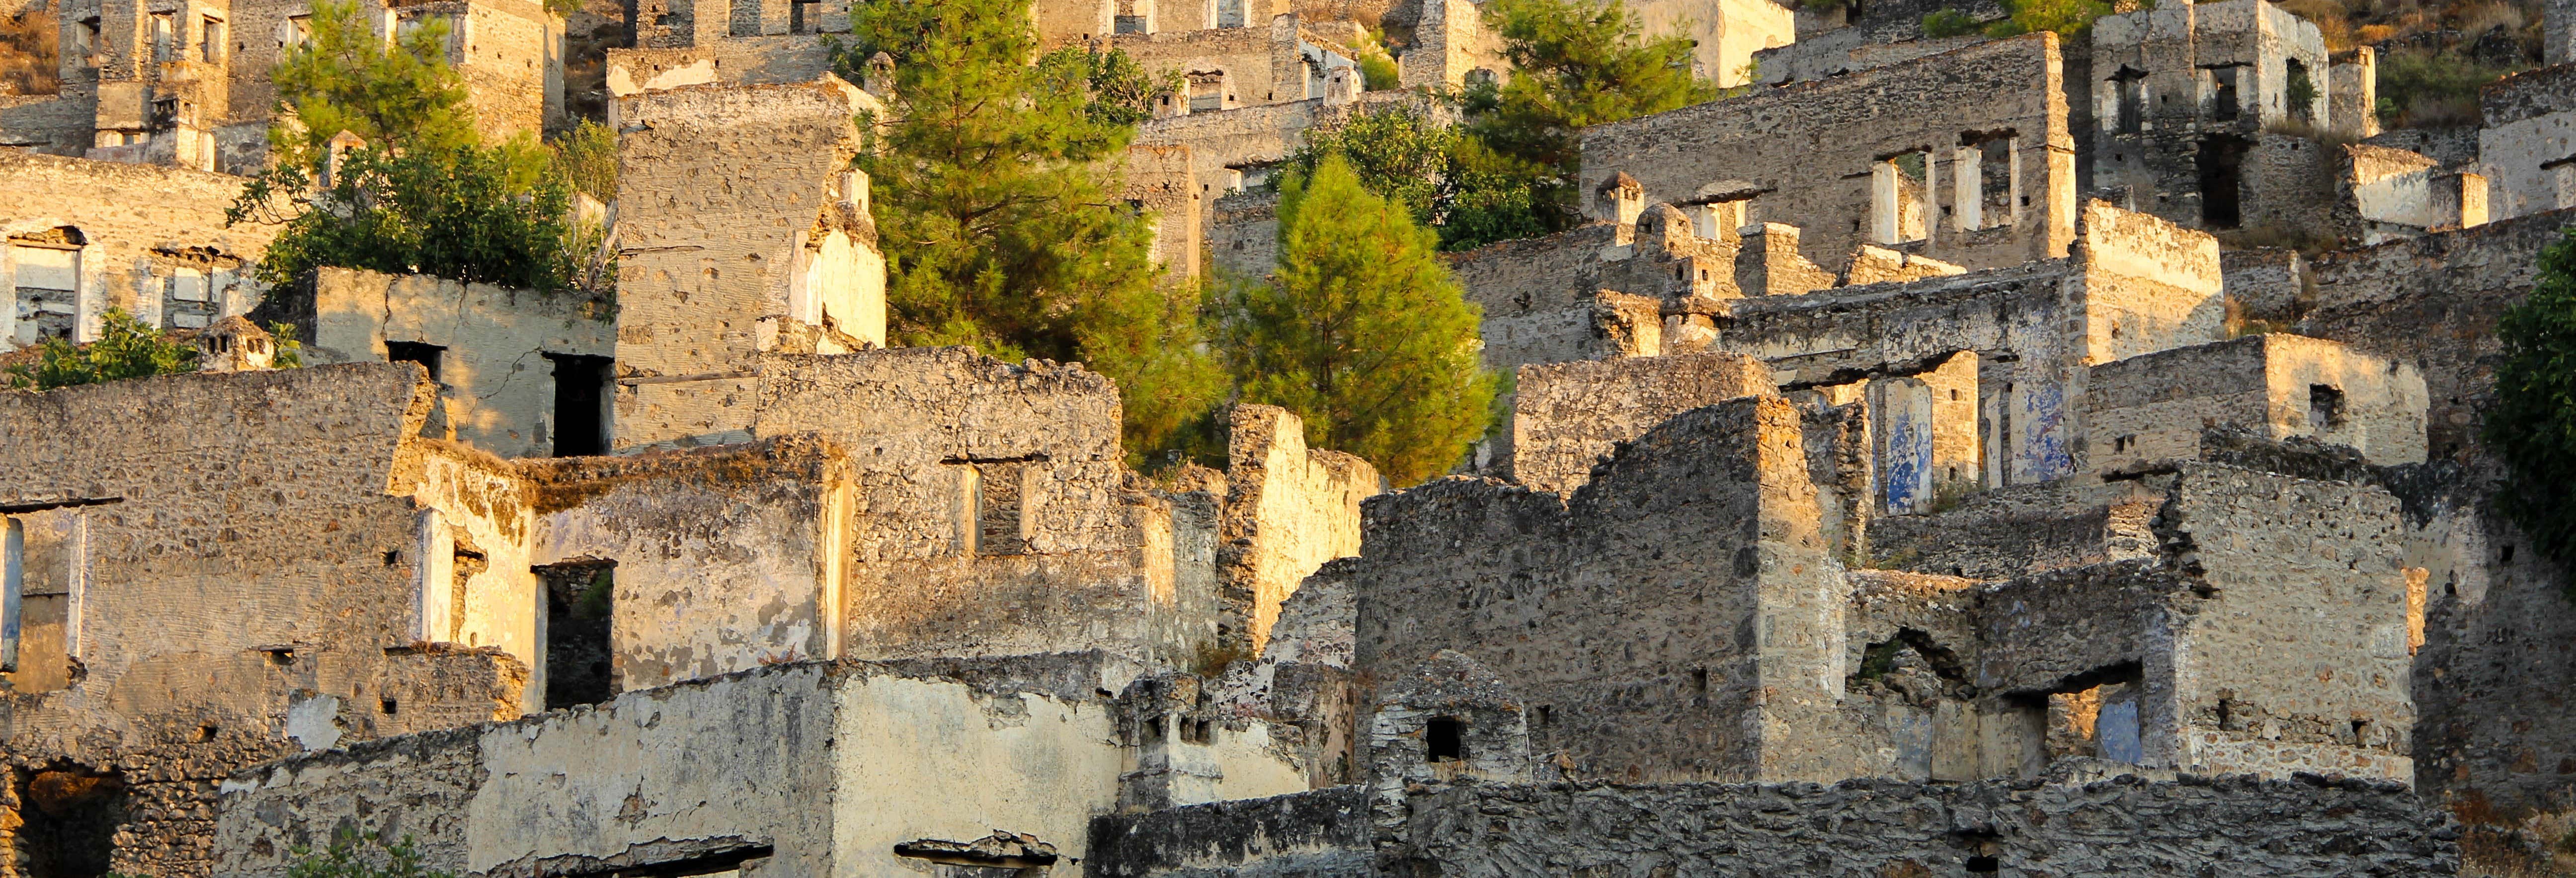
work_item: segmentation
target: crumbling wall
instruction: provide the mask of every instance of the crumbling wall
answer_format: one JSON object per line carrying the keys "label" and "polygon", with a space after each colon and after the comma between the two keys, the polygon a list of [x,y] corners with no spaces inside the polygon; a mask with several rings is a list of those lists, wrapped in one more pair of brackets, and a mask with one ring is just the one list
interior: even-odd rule
{"label": "crumbling wall", "polygon": [[1481,5],[1471,0],[1398,0],[1383,18],[1388,29],[1409,34],[1410,39],[1397,59],[1400,86],[1408,90],[1425,87],[1435,89],[1456,88],[1467,84],[1470,78],[1499,80],[1509,72],[1500,37],[1483,22]]}
{"label": "crumbling wall", "polygon": [[2135,357],[2095,367],[2088,387],[2089,469],[2107,474],[2172,460],[2200,458],[2202,430],[2211,425],[2238,426],[2271,440],[2302,436],[2357,449],[2373,464],[2415,463],[2424,460],[2424,379],[2409,366],[2351,351],[2341,344],[2291,335],[2266,334]]}
{"label": "crumbling wall", "polygon": [[224,875],[283,875],[300,844],[324,842],[338,829],[423,835],[424,867],[457,873],[526,876],[613,869],[742,864],[785,874],[907,875],[945,841],[962,848],[997,832],[1021,834],[1038,851],[1075,859],[1084,856],[1086,820],[1113,797],[1120,759],[1110,712],[1096,694],[1097,655],[997,664],[797,663],[623,695],[611,702],[501,724],[403,738],[287,760],[244,772],[227,783],[215,845]]}
{"label": "crumbling wall", "polygon": [[1724,89],[1748,83],[1757,51],[1790,45],[1796,40],[1794,12],[1768,0],[1724,0],[1714,3],[1691,3],[1674,0],[1650,0],[1631,6],[1639,21],[1641,32],[1655,35],[1678,34],[1694,41],[1693,74]]}
{"label": "crumbling wall", "polygon": [[[1557,752],[1568,774],[1631,779],[1834,776],[1847,761],[1821,729],[1843,675],[1838,572],[1827,557],[1795,407],[1775,397],[1735,399],[1677,416],[1632,442],[1569,497],[1475,479],[1447,479],[1368,502],[1361,559],[1345,569],[1360,594],[1354,669],[1364,676],[1408,673],[1441,649],[1455,650],[1490,668],[1531,706],[1531,752]],[[1759,638],[1739,637],[1740,624],[1765,618]],[[1528,635],[1538,628],[1558,632],[1541,640]]]}
{"label": "crumbling wall", "polygon": [[1871,520],[1869,528],[1870,566],[1983,579],[2003,579],[2151,555],[2159,542],[2148,525],[2165,496],[2134,481],[2091,483],[2063,480],[2007,487],[1966,495],[1955,507],[1925,515],[1887,516]]}
{"label": "crumbling wall", "polygon": [[1152,75],[1178,74],[1185,79],[1185,94],[1166,98],[1185,102],[1200,94],[1202,80],[1213,76],[1222,87],[1217,106],[1177,108],[1194,112],[1300,101],[1323,96],[1307,94],[1307,71],[1300,57],[1297,18],[1288,14],[1248,26],[1141,34],[1117,34],[1106,38],[1101,50],[1115,49],[1126,53]]}
{"label": "crumbling wall", "polygon": [[1130,484],[1119,439],[1118,391],[1107,379],[1073,365],[1000,363],[962,348],[904,348],[839,355],[773,355],[762,359],[751,431],[762,438],[812,432],[845,448],[856,468],[858,495],[850,542],[844,654],[861,657],[1018,655],[1100,648],[1142,657],[1150,651],[1178,662],[1215,637],[1214,599],[1180,595],[1156,585],[1215,581],[1149,567],[1148,532],[1172,526],[1167,504]]}
{"label": "crumbling wall", "polygon": [[[608,122],[613,126],[621,123],[616,99],[648,91],[720,82],[737,85],[808,84],[833,71],[833,58],[822,38],[810,33],[778,36],[726,37],[692,46],[643,48],[610,48],[606,55],[605,83],[611,99]],[[825,32],[847,32],[846,22],[835,25],[827,12]]]}
{"label": "crumbling wall", "polygon": [[2558,695],[2576,682],[2563,670],[2575,666],[2576,612],[2561,593],[2565,572],[2530,550],[2526,536],[2493,512],[2488,501],[2501,471],[2480,440],[2480,415],[2492,398],[2492,370],[2501,351],[2493,330],[2497,316],[2529,294],[2540,249],[2558,240],[2576,213],[2558,211],[2497,222],[2482,227],[2327,255],[2317,261],[2318,300],[2297,329],[2419,368],[2427,385],[2429,466],[2406,491],[2409,525],[2404,537],[2409,566],[2424,569],[2427,599],[2423,642],[2413,665],[2419,719],[2413,734],[2424,790],[2480,822],[2511,828],[2536,815],[2565,808],[2560,766],[2576,758],[2576,716]]}
{"label": "crumbling wall", "polygon": [[1233,876],[1280,875],[1372,875],[1374,834],[1365,787],[1347,784],[1268,798],[1219,802],[1165,809],[1137,815],[1103,815],[1092,818],[1086,875],[1104,878],[1139,878],[1180,873]]}
{"label": "crumbling wall", "polygon": [[812,270],[820,258],[857,241],[873,249],[874,225],[867,218],[866,178],[847,168],[860,146],[854,115],[880,106],[864,92],[829,77],[800,85],[696,86],[649,92],[618,100],[625,133],[620,139],[619,267],[616,360],[619,371],[612,448],[680,447],[745,441],[749,436],[755,355],[774,350],[834,351],[866,347],[854,332],[830,330],[835,320],[855,325],[863,315],[831,315],[834,278]]}
{"label": "crumbling wall", "polygon": [[[2515,74],[2488,85],[2481,92],[2482,127],[2478,132],[2478,170],[2491,182],[2491,218],[2500,219],[2576,206],[2576,66],[2562,60],[2558,66]],[[2560,31],[2570,27],[2563,21],[2576,12],[2560,11]]]}
{"label": "crumbling wall", "polygon": [[533,563],[614,562],[610,666],[617,690],[633,691],[786,661],[836,657],[839,650],[841,593],[854,496],[850,463],[837,447],[811,437],[781,437],[745,446],[529,463],[521,467],[532,485],[537,516]]}
{"label": "crumbling wall", "polygon": [[2396,497],[2375,486],[2305,479],[2214,465],[2186,465],[2157,524],[2170,556],[2198,565],[2198,608],[2176,621],[2174,687],[2182,738],[2174,743],[2173,765],[2205,773],[2256,771],[2275,776],[2295,771],[2414,780],[2411,745],[2416,712],[2411,695],[2410,586],[2401,551],[2403,534]]}
{"label": "crumbling wall", "polygon": [[1229,456],[1218,560],[1225,617],[1223,644],[1240,644],[1248,654],[1258,655],[1268,640],[1282,603],[1296,591],[1300,582],[1328,560],[1357,554],[1361,545],[1361,501],[1381,490],[1383,480],[1369,463],[1351,454],[1307,448],[1304,421],[1282,408],[1263,405],[1238,405],[1230,415]]}
{"label": "crumbling wall", "polygon": [[[80,341],[95,340],[104,311],[119,307],[157,326],[193,328],[251,309],[262,293],[247,277],[281,227],[253,221],[227,227],[224,213],[241,190],[240,178],[178,168],[79,160],[0,149],[0,176],[10,183],[0,189],[0,235],[50,251],[70,250],[70,257],[46,262],[76,265],[77,290],[58,319]],[[0,248],[0,289],[39,286],[29,259],[38,255],[15,245]],[[21,305],[14,300],[0,311],[0,348],[32,344],[36,327],[21,323]]]}
{"label": "crumbling wall", "polygon": [[1565,494],[1588,482],[1596,462],[1609,455],[1617,444],[1634,439],[1675,414],[1728,399],[1774,393],[1768,367],[1748,355],[1712,353],[1521,366],[1515,395],[1507,477],[1531,488]]}
{"label": "crumbling wall", "polygon": [[19,772],[62,767],[100,773],[123,785],[125,803],[110,867],[128,874],[205,875],[216,783],[234,771],[302,749],[518,714],[527,665],[497,650],[421,645],[415,603],[433,564],[422,554],[422,506],[404,495],[423,463],[415,437],[435,395],[411,366],[370,365],[137,379],[49,391],[0,393],[0,481],[11,516],[37,516],[36,530],[53,536],[47,578],[63,584],[51,638],[22,643],[21,670],[8,676],[8,719],[0,731],[0,755]]}
{"label": "crumbling wall", "polygon": [[1431,789],[1412,797],[1398,853],[1403,868],[1467,875],[1539,870],[1555,874],[1610,875],[1767,873],[1784,869],[1816,875],[1937,875],[1941,874],[2160,875],[2199,871],[2220,875],[2446,874],[2456,868],[2458,850],[2438,821],[2420,812],[2404,785],[2387,782],[2185,777],[2157,782],[2128,777],[2079,785],[2015,783],[1917,784],[1857,779],[1832,786],[1680,784],[1636,786],[1597,784],[1473,784]]}
{"label": "crumbling wall", "polygon": [[[2035,34],[1841,76],[1589,128],[1583,132],[1583,167],[1587,185],[1624,171],[1643,185],[1646,203],[1687,201],[1710,183],[1739,178],[1766,189],[1756,200],[1762,216],[1791,218],[1805,229],[1805,253],[1818,264],[1839,272],[1858,243],[1909,244],[1905,249],[1974,270],[2066,255],[2076,220],[2074,173],[2058,43],[2054,35]],[[1960,144],[2006,137],[2014,197],[2007,216],[1991,218],[1978,229],[1959,228],[1958,212],[1942,209],[1957,197]],[[1913,173],[1925,190],[1923,233],[1918,241],[1882,238],[1874,179],[1877,167],[1909,153],[1926,163]],[[1953,113],[1925,114],[1916,107],[1955,107]]]}
{"label": "crumbling wall", "polygon": [[279,291],[283,300],[269,307],[299,323],[309,363],[385,362],[390,341],[438,347],[435,379],[440,389],[440,405],[429,426],[431,432],[504,457],[551,457],[562,429],[557,419],[558,369],[546,354],[606,357],[617,349],[615,306],[606,300],[571,292],[546,292],[457,282],[423,275],[398,276],[340,268],[322,268],[306,286]]}
{"label": "crumbling wall", "polygon": [[1127,199],[1155,216],[1152,257],[1170,279],[1188,281],[1200,276],[1202,253],[1209,249],[1205,237],[1209,224],[1205,206],[1212,200],[1198,185],[1190,148],[1184,145],[1130,146],[1123,175]]}

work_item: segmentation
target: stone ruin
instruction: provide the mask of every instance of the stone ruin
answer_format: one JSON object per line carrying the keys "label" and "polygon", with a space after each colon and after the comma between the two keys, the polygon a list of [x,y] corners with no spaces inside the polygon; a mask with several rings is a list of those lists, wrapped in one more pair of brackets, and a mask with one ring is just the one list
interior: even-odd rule
{"label": "stone ruin", "polygon": [[[1000,362],[963,349],[887,347],[885,276],[867,177],[847,170],[888,85],[830,76],[817,36],[848,30],[846,3],[642,4],[607,67],[621,153],[616,300],[329,268],[278,290],[248,280],[276,227],[221,222],[250,154],[224,145],[266,121],[186,88],[264,89],[244,34],[293,34],[293,10],[178,7],[171,47],[228,26],[235,49],[136,67],[163,12],[101,9],[96,69],[42,100],[0,104],[0,213],[15,308],[0,310],[0,348],[94,339],[108,307],[190,334],[205,372],[0,396],[6,624],[0,624],[0,876],[279,875],[342,831],[413,838],[427,867],[460,875],[2240,875],[2453,874],[2548,858],[2524,843],[2567,815],[2575,621],[2558,568],[2488,506],[2500,470],[2479,437],[2498,313],[2531,290],[2534,256],[2576,221],[2566,61],[2491,85],[2471,155],[2320,144],[2319,131],[2371,137],[2369,54],[2331,58],[2295,15],[2243,0],[2105,17],[2081,48],[2054,37],[1924,39],[1911,5],[1794,13],[1762,2],[1640,7],[1699,28],[1702,74],[1764,81],[1719,101],[1584,131],[1586,226],[1455,256],[1492,368],[1514,374],[1508,414],[1451,477],[1392,492],[1362,459],[1312,447],[1294,414],[1251,404],[1229,412],[1226,468],[1139,473],[1119,446],[1120,388],[1077,363]],[[1258,183],[1314,127],[1387,106],[1440,112],[1416,92],[1359,93],[1343,22],[1316,4],[1102,2],[1038,7],[1045,44],[1116,47],[1184,78],[1129,154],[1126,198],[1157,215],[1157,255],[1177,283],[1217,266],[1264,272],[1275,221]],[[1388,5],[1405,85],[1459,85],[1501,69],[1473,3]],[[467,68],[484,123],[526,131],[558,112],[560,87]],[[388,16],[456,15],[466,39],[510,61],[527,10],[432,4]],[[2290,216],[2317,218],[2348,250],[2232,248],[2221,235]],[[136,129],[107,119],[118,80],[193,109]],[[275,369],[280,324],[300,339],[305,369]]]}

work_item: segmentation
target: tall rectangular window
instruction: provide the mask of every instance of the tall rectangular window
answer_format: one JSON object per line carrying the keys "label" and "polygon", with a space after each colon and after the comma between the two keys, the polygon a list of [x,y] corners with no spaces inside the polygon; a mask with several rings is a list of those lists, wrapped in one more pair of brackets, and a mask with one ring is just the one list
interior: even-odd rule
{"label": "tall rectangular window", "polygon": [[608,387],[614,360],[606,357],[563,354],[546,354],[554,363],[555,397],[554,454],[559,457],[606,454],[608,446]]}
{"label": "tall rectangular window", "polygon": [[160,62],[178,60],[177,55],[178,38],[175,12],[152,13],[150,23],[150,34],[153,61]]}
{"label": "tall rectangular window", "polygon": [[80,235],[75,231],[64,227],[51,232],[18,236],[9,241],[9,254],[14,270],[14,302],[16,326],[15,343],[21,347],[32,345],[45,338],[71,339],[75,330],[80,273]]}
{"label": "tall rectangular window", "polygon": [[221,19],[209,16],[203,18],[201,26],[200,60],[209,63],[220,63],[225,55],[225,22]]}

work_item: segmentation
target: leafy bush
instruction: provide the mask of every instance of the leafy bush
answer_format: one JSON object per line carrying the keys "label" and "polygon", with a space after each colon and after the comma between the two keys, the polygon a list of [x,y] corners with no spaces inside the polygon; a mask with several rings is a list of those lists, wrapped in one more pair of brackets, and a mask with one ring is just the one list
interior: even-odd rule
{"label": "leafy bush", "polygon": [[1370,53],[1359,57],[1356,62],[1363,78],[1364,88],[1368,91],[1385,91],[1400,87],[1400,72],[1397,64],[1393,59],[1382,53]]}
{"label": "leafy bush", "polygon": [[303,165],[277,164],[253,179],[226,214],[228,223],[255,220],[285,225],[260,262],[256,278],[273,286],[288,284],[316,267],[339,266],[396,274],[427,274],[459,281],[550,291],[571,289],[583,275],[588,254],[583,235],[569,217],[571,187],[554,177],[523,185],[514,182],[516,160],[502,150],[462,145],[446,151],[419,149],[399,154],[374,147],[351,150],[341,156],[328,188],[307,203],[297,198],[311,189],[312,176]]}
{"label": "leafy bush", "polygon": [[1595,5],[1587,0],[1491,0],[1482,7],[1485,21],[1496,31],[1512,69],[1506,80],[1466,90],[1461,101],[1471,132],[1493,152],[1559,178],[1549,194],[1570,210],[1579,159],[1579,129],[1714,100],[1719,90],[1692,75],[1693,41],[1675,34],[1643,38],[1638,17],[1618,0]]}
{"label": "leafy bush", "polygon": [[163,331],[118,308],[111,307],[103,315],[100,339],[82,347],[58,338],[44,339],[38,364],[11,366],[7,371],[10,388],[41,390],[141,377],[192,372],[198,368],[199,353],[193,345],[167,337]]}
{"label": "leafy bush", "polygon": [[[2576,564],[2576,505],[2567,501],[2567,485],[2576,484],[2576,228],[2570,228],[2540,255],[2538,281],[2529,297],[2499,317],[2496,333],[2503,346],[2503,357],[2495,371],[2495,402],[2485,414],[2484,439],[2506,465],[2508,475],[2497,498],[2498,505],[2533,541],[2540,552],[2562,564]],[[2576,582],[2567,586],[2571,598],[2576,598]]]}
{"label": "leafy bush", "polygon": [[554,172],[574,189],[604,202],[616,200],[618,165],[617,139],[614,131],[601,123],[585,120],[553,142],[552,165]]}
{"label": "leafy bush", "polygon": [[1921,24],[1924,35],[1929,38],[1940,39],[1964,35],[1978,31],[1981,25],[1968,13],[1957,9],[1945,8],[1928,13],[1923,18]]}

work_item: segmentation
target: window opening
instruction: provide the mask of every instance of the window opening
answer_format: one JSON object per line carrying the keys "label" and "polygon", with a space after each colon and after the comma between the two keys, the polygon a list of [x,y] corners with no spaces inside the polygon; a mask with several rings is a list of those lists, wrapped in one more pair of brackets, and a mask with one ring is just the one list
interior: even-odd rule
{"label": "window opening", "polygon": [[794,0],[790,7],[790,32],[800,34],[820,32],[821,25],[820,0]]}
{"label": "window opening", "polygon": [[615,561],[588,559],[532,568],[545,587],[547,599],[545,708],[550,709],[603,702],[613,697],[618,690],[611,652],[615,595]]}
{"label": "window opening", "polygon": [[2216,120],[2232,120],[2237,118],[2240,110],[2239,85],[2241,66],[2231,65],[2208,69],[2213,91],[2212,106],[2212,118]]}
{"label": "window opening", "polygon": [[2340,389],[2330,385],[2316,384],[2310,386],[2308,396],[2308,423],[2311,428],[2320,431],[2338,429],[2345,425],[2345,396]]}
{"label": "window opening", "polygon": [[1899,154],[1880,161],[1873,168],[1873,207],[1874,233],[1879,243],[1892,244],[1921,240],[1927,237],[1925,214],[1929,160],[1929,151],[1913,151]]}
{"label": "window opening", "polygon": [[220,62],[224,56],[225,22],[221,19],[209,16],[201,19],[200,59],[205,62],[212,63]]}
{"label": "window opening", "polygon": [[60,766],[21,774],[18,789],[20,825],[15,833],[18,862],[30,878],[98,878],[109,874],[115,832],[126,820],[126,785],[120,773],[102,773],[75,766]]}
{"label": "window opening", "polygon": [[157,62],[177,60],[176,48],[177,44],[175,13],[163,12],[151,14],[150,31],[153,60]]}
{"label": "window opening", "polygon": [[2241,225],[2240,191],[2241,183],[2241,167],[2247,142],[2232,136],[2213,136],[2202,141],[2195,160],[2197,168],[2202,199],[2202,226],[2213,229],[2231,229]]}
{"label": "window opening", "polygon": [[14,271],[16,331],[15,340],[22,348],[46,338],[71,339],[76,328],[80,279],[80,249],[86,238],[72,227],[60,227],[39,233],[11,237],[9,244]]}
{"label": "window opening", "polygon": [[2112,77],[2115,103],[2115,129],[2118,134],[2139,134],[2143,128],[2144,95],[2143,82],[2145,72],[2124,67]]}
{"label": "window opening", "polygon": [[1430,720],[1426,729],[1426,745],[1428,761],[1433,763],[1463,761],[1466,757],[1463,721],[1455,718],[1442,717]]}
{"label": "window opening", "polygon": [[554,365],[555,401],[554,457],[602,455],[608,452],[608,388],[614,361],[607,357],[563,354],[546,354]]}
{"label": "window opening", "polygon": [[2313,105],[2317,97],[2317,89],[2304,62],[2293,59],[2287,61],[2284,94],[2289,118],[2298,122],[2311,122],[2313,115]]}
{"label": "window opening", "polygon": [[444,346],[415,342],[387,341],[386,345],[388,362],[410,362],[422,364],[430,381],[438,383],[441,379],[441,363]]}
{"label": "window opening", "polygon": [[1187,86],[1189,90],[1189,111],[1194,112],[1224,110],[1226,79],[1224,70],[1211,71],[1193,71],[1187,74]]}

